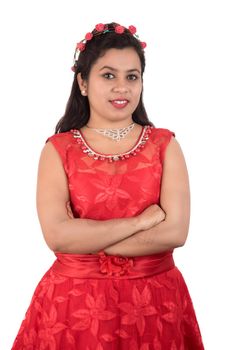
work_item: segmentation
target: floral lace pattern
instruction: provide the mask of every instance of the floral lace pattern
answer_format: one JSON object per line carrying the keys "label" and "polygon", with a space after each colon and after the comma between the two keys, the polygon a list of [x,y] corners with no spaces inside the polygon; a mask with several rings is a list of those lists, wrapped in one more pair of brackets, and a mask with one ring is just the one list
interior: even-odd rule
{"label": "floral lace pattern", "polygon": [[110,162],[97,160],[85,154],[71,131],[64,133],[54,135],[47,140],[52,142],[61,157],[67,177],[73,213],[75,217],[86,218],[97,220],[104,220],[112,218],[127,217],[136,216],[147,207],[151,204],[159,202],[160,188],[162,175],[164,154],[166,147],[174,133],[166,129],[150,128],[151,132],[147,135],[146,143],[136,155],[123,160]]}
{"label": "floral lace pattern", "polygon": [[96,349],[107,350],[111,349],[118,350],[140,349],[149,350],[200,350],[204,349],[192,303],[182,276],[178,269],[175,268],[167,272],[149,278],[137,279],[133,281],[127,280],[103,280],[62,278],[49,270],[40,282],[35,292],[12,349],[17,350],[32,350],[83,349],[87,350]]}
{"label": "floral lace pattern", "polygon": [[[94,278],[87,273],[86,277],[69,276],[56,269],[54,263],[38,283],[29,306],[14,343],[12,350],[149,350],[204,350],[202,339],[191,299],[185,282],[179,270],[173,266],[170,270],[135,278],[128,277],[137,264],[135,259],[117,256],[109,256],[100,251],[96,258],[99,264],[98,271],[102,278]],[[166,129],[151,128],[144,146],[135,156],[111,162],[100,161],[84,152],[71,131],[54,135],[48,139],[54,146],[62,161],[67,178],[72,208],[75,217],[88,218],[99,220],[135,216],[151,204],[159,202],[163,163],[167,146],[174,133]],[[67,254],[75,271],[76,267],[73,257]],[[157,260],[162,258],[158,255]]]}

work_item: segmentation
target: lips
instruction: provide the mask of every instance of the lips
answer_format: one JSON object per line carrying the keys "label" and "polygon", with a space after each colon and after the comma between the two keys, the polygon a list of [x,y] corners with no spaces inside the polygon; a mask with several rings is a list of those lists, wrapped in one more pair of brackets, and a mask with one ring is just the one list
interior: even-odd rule
{"label": "lips", "polygon": [[114,99],[116,100],[112,100],[110,101],[112,105],[116,108],[120,109],[126,107],[129,102],[128,100],[124,99]]}

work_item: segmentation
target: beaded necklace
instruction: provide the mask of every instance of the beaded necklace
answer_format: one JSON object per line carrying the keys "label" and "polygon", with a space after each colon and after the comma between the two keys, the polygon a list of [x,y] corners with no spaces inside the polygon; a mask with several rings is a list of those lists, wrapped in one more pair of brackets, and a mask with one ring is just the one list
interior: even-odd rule
{"label": "beaded necklace", "polygon": [[70,131],[73,135],[73,136],[77,141],[77,142],[80,146],[83,152],[83,153],[87,153],[88,156],[91,157],[96,160],[107,160],[110,162],[122,160],[129,158],[131,156],[136,156],[138,152],[139,152],[144,148],[145,144],[149,138],[149,134],[152,132],[153,126],[148,125],[144,125],[142,129],[141,133],[135,145],[128,151],[124,153],[116,154],[105,154],[99,153],[92,149],[88,144],[84,137],[84,136],[80,130],[76,129],[71,129]]}

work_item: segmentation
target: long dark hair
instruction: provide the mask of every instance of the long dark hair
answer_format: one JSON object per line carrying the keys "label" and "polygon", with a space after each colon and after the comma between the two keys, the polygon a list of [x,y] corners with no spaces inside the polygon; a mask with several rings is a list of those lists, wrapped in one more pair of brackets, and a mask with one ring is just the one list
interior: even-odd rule
{"label": "long dark hair", "polygon": [[[55,133],[59,133],[68,131],[71,129],[79,129],[89,122],[90,110],[88,99],[86,96],[82,96],[77,81],[77,74],[81,73],[82,79],[87,80],[92,66],[99,57],[103,56],[108,49],[114,48],[118,49],[129,48],[129,47],[134,48],[139,57],[141,64],[142,77],[145,69],[145,56],[140,42],[136,37],[132,35],[129,29],[124,28],[124,32],[120,35],[115,32],[115,28],[118,24],[113,22],[111,23],[105,24],[105,29],[108,31],[101,35],[95,28],[92,32],[93,38],[85,43],[85,50],[81,51],[74,65],[74,78],[70,96],[67,103],[65,113],[58,122],[55,129]],[[140,100],[138,105],[132,116],[133,121],[141,125],[153,125],[153,123],[149,121],[143,102],[142,94],[141,92]]]}

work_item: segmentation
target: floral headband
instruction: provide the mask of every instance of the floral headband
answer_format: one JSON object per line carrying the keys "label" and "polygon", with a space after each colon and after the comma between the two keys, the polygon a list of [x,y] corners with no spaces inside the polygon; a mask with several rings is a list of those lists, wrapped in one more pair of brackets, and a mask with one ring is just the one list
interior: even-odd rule
{"label": "floral headband", "polygon": [[74,64],[71,68],[74,72],[76,71],[75,66],[79,53],[85,50],[86,46],[86,43],[91,40],[92,40],[93,37],[110,32],[114,32],[118,34],[122,34],[125,32],[125,28],[126,29],[139,41],[142,48],[143,49],[147,46],[146,43],[139,40],[139,36],[136,33],[136,27],[132,25],[131,25],[127,28],[123,26],[119,25],[115,25],[114,28],[108,28],[108,25],[107,25],[100,23],[95,26],[95,33],[91,32],[86,33],[84,40],[83,38],[79,43],[77,43],[74,55]]}

